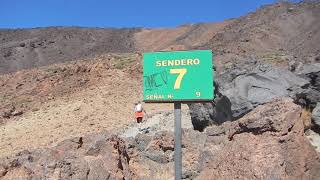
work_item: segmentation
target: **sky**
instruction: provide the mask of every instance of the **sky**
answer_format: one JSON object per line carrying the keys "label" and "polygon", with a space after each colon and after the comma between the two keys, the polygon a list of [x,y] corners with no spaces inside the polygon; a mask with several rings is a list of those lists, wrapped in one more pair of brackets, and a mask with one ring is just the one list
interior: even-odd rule
{"label": "sky", "polygon": [[262,5],[274,3],[274,0],[183,0],[159,0],[155,1],[151,0],[0,0],[0,28],[29,28],[53,26],[69,26],[92,27],[114,27],[118,28],[129,27],[144,27],[149,28],[170,27],[174,27],[185,24],[207,22],[220,22],[227,19],[239,17],[248,13],[254,11]]}

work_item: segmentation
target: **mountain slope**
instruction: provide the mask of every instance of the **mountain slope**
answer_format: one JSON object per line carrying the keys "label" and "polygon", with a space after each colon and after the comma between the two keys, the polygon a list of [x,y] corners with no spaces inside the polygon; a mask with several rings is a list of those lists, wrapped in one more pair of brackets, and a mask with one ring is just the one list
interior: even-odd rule
{"label": "mountain slope", "polygon": [[301,61],[311,61],[320,56],[320,50],[318,45],[320,40],[320,4],[316,1],[312,2],[304,2],[295,4],[289,3],[281,3],[265,6],[252,13],[237,19],[228,20],[220,23],[207,23],[186,25],[175,28],[147,29],[142,28],[122,29],[66,27],[55,27],[43,28],[10,30],[6,29],[0,30],[0,74],[52,64],[68,61],[92,57],[106,53],[125,53],[147,51],[174,50],[199,49],[213,49],[217,60],[226,62],[244,57],[249,57],[253,55],[257,57],[274,56],[286,56],[287,59]]}
{"label": "mountain slope", "polygon": [[238,56],[243,57],[248,57],[253,56],[257,58],[266,58],[266,56],[285,56],[289,60],[293,60],[305,62],[311,62],[320,56],[320,49],[319,45],[320,39],[320,3],[315,2],[311,3],[305,2],[296,4],[286,3],[275,4],[266,6],[254,12],[235,20],[227,26],[226,26],[224,30],[213,37],[208,43],[203,46],[198,47],[201,48],[208,49],[214,49],[217,55],[219,60],[233,59],[237,59]]}
{"label": "mountain slope", "polygon": [[67,27],[51,27],[49,28],[28,29],[6,30],[0,30],[0,73],[10,72],[22,69],[26,69],[78,59],[89,57],[93,57],[105,53],[119,53],[134,52],[134,43],[132,37],[136,29],[107,29],[89,28]]}

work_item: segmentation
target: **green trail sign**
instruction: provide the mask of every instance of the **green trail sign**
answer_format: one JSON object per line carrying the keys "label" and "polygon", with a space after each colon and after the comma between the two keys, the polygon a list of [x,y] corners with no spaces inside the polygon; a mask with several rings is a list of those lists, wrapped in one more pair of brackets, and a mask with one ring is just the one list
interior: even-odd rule
{"label": "green trail sign", "polygon": [[193,51],[184,51],[164,52],[144,53],[143,58],[143,90],[144,102],[164,102],[187,101],[209,101],[214,99],[213,91],[214,89],[213,85],[212,54],[211,50],[195,50]]}

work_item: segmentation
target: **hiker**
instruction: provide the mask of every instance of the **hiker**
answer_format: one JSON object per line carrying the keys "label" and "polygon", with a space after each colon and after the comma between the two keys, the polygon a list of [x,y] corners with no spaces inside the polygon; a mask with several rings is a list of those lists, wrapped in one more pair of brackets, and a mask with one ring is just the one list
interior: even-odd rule
{"label": "hiker", "polygon": [[141,103],[140,101],[137,103],[135,103],[135,109],[134,107],[135,115],[137,123],[141,123],[143,118],[144,113],[146,113],[146,112],[143,108]]}

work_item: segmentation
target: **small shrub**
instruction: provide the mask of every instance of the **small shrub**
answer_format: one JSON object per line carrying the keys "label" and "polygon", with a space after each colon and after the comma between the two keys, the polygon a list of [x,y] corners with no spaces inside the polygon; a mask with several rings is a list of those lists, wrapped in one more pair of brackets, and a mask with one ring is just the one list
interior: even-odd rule
{"label": "small shrub", "polygon": [[304,108],[303,109],[300,116],[303,122],[304,126],[304,128],[305,130],[310,129],[312,123],[311,122],[311,114],[312,116],[311,110]]}
{"label": "small shrub", "polygon": [[127,58],[123,58],[117,59],[114,65],[114,68],[119,69],[123,69],[130,66],[135,60],[136,59],[129,57],[125,57]]}

